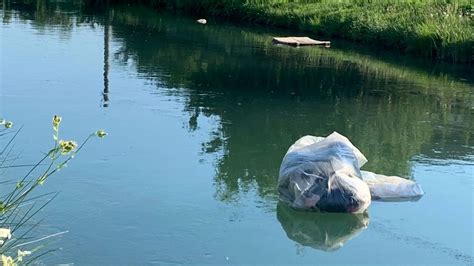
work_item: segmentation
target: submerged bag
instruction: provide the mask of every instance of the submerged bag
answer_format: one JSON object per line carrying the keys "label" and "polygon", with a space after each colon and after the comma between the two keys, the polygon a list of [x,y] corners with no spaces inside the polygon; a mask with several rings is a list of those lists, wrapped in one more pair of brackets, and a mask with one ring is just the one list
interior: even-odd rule
{"label": "submerged bag", "polygon": [[280,199],[295,208],[304,209],[313,209],[325,212],[344,212],[357,213],[362,212],[369,206],[371,199],[369,188],[361,179],[360,167],[368,161],[364,156],[346,137],[334,132],[326,138],[307,136],[303,137],[290,147],[283,160],[280,170],[278,184]]}

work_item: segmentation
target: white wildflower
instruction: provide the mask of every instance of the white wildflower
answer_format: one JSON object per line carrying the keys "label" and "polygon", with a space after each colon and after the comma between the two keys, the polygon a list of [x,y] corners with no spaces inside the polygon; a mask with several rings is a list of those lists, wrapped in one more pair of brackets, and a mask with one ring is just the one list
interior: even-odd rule
{"label": "white wildflower", "polygon": [[1,261],[3,266],[12,266],[16,265],[16,264],[13,259],[12,257],[8,256],[6,256],[2,254],[1,257]]}
{"label": "white wildflower", "polygon": [[0,238],[3,239],[10,239],[11,237],[11,230],[7,228],[0,228]]}
{"label": "white wildflower", "polygon": [[18,250],[17,256],[17,260],[20,262],[24,260],[22,259],[26,256],[31,255],[32,252],[30,251],[24,251]]}

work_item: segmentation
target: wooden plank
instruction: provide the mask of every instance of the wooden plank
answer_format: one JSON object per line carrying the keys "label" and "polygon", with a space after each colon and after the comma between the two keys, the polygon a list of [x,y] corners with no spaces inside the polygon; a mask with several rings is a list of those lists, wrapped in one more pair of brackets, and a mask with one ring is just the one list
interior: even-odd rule
{"label": "wooden plank", "polygon": [[316,45],[323,45],[327,47],[330,46],[330,41],[321,41],[312,39],[308,37],[274,37],[272,42],[279,44],[284,44],[294,46]]}

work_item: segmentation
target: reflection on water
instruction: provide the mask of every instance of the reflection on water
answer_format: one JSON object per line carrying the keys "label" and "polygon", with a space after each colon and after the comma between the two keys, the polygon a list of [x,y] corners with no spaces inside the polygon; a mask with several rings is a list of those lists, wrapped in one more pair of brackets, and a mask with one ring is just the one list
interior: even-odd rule
{"label": "reflection on water", "polygon": [[[87,209],[58,208],[64,217],[84,212],[102,213],[104,206],[109,208],[109,218],[98,215],[93,217],[98,224],[108,224],[84,240],[97,236],[95,249],[103,251],[106,242],[119,242],[117,231],[132,230],[130,249],[137,254],[148,248],[149,257],[139,258],[138,262],[167,261],[211,263],[225,263],[218,259],[233,251],[235,258],[259,259],[267,251],[276,262],[311,263],[315,257],[325,262],[333,262],[335,258],[315,253],[313,257],[294,257],[287,237],[303,245],[324,250],[335,250],[352,238],[352,243],[368,239],[372,249],[382,242],[386,245],[374,258],[415,249],[422,262],[441,260],[450,264],[454,259],[441,257],[417,246],[402,245],[368,226],[368,216],[299,213],[279,204],[275,211],[277,199],[276,179],[282,158],[289,146],[300,137],[307,134],[325,136],[336,130],[347,137],[370,159],[364,170],[418,179],[427,191],[427,196],[415,203],[373,204],[370,209],[371,222],[387,218],[387,231],[396,230],[408,235],[429,227],[419,239],[432,238],[465,254],[473,244],[465,229],[473,221],[465,202],[472,202],[472,193],[462,191],[472,185],[474,81],[473,69],[465,66],[435,66],[389,57],[380,60],[371,55],[346,50],[310,48],[296,49],[271,45],[272,33],[217,24],[197,25],[193,19],[177,18],[138,7],[112,7],[96,15],[79,1],[37,1],[36,5],[7,1],[2,25],[9,34],[25,31],[32,40],[46,38],[61,51],[65,54],[76,52],[90,57],[95,46],[99,50],[98,57],[86,66],[99,69],[89,76],[59,72],[58,68],[69,70],[71,62],[58,60],[44,66],[41,48],[29,47],[31,60],[18,61],[29,69],[20,79],[4,75],[12,110],[20,114],[45,112],[40,101],[31,100],[53,91],[51,98],[58,109],[69,110],[98,121],[101,115],[110,119],[110,149],[114,154],[103,160],[100,171],[94,168],[77,170],[78,182],[64,189],[88,191],[90,181],[98,191],[88,199],[64,195],[70,204],[91,200],[94,207]],[[74,109],[53,97],[61,97],[64,91],[76,97]],[[61,73],[36,88],[28,81],[44,80],[35,73],[50,74]],[[337,259],[341,263],[359,253],[349,245],[337,252],[349,252]],[[438,211],[454,207],[463,220],[453,220]],[[82,223],[72,221],[65,229],[82,233],[88,230]],[[97,173],[109,173],[104,180],[84,180],[95,169]],[[93,88],[92,95],[79,94],[82,89],[68,86],[79,82],[86,88]],[[258,247],[242,246],[232,249],[235,238],[242,242],[257,243]],[[242,219],[230,225],[223,209]],[[432,171],[431,167],[457,164],[456,169]],[[455,233],[447,235],[436,232],[435,227],[451,228]],[[80,254],[86,246],[77,247],[77,255],[68,257],[80,264]],[[5,53],[5,65],[16,62],[17,58]],[[200,260],[200,255],[216,254],[212,261]],[[157,203],[142,212],[143,201]],[[135,170],[130,176],[114,179],[131,169]],[[446,188],[446,178],[452,177],[454,186]],[[134,195],[129,202],[121,202],[123,195]],[[117,214],[118,202],[122,204],[124,216]],[[154,246],[166,251],[155,256]],[[282,227],[286,233],[283,239],[277,239]],[[96,41],[86,49],[88,37]],[[272,237],[273,245],[266,244],[267,237]],[[87,97],[93,97],[93,105],[88,104]],[[427,170],[420,171],[420,165],[428,165]],[[184,255],[177,246],[190,251]],[[179,193],[167,187],[180,187]],[[6,45],[15,46],[5,37]],[[107,206],[107,199],[117,205]],[[365,228],[365,233],[354,239]]]}
{"label": "reflection on water", "polygon": [[105,26],[104,24],[104,63],[103,80],[104,86],[102,94],[103,100],[102,98],[102,103],[103,107],[108,107],[109,103],[109,57],[110,35],[110,26],[106,24]]}
{"label": "reflection on water", "polygon": [[333,251],[339,249],[348,241],[355,237],[368,227],[369,221],[368,213],[357,214],[335,213],[313,213],[294,210],[287,206],[282,204],[278,204],[277,209],[277,219],[281,224],[289,239],[294,241],[303,246],[307,246],[316,249],[327,251]]}

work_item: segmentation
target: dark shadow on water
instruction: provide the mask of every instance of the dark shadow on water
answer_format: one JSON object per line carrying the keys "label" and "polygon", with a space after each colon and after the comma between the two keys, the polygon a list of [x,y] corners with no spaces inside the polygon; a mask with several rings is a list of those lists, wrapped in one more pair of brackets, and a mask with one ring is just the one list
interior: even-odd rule
{"label": "dark shadow on water", "polygon": [[333,251],[337,250],[343,246],[349,241],[358,235],[368,227],[369,221],[368,213],[356,214],[330,213],[319,213],[299,211],[293,209],[280,202],[277,207],[277,218],[286,234],[288,238],[303,246],[326,251]]}

